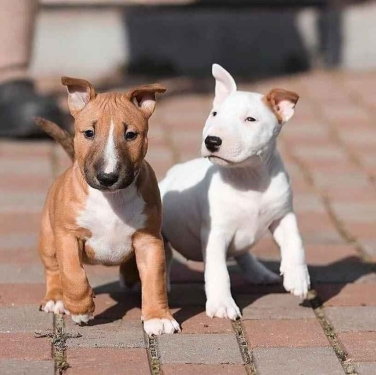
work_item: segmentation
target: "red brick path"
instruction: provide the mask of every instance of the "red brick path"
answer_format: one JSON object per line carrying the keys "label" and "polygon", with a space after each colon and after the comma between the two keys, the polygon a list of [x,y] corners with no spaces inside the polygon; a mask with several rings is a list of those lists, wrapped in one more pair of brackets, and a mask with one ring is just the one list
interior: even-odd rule
{"label": "red brick path", "polygon": [[[336,73],[318,73],[272,80],[258,84],[245,85],[241,88],[265,93],[275,86],[296,90],[301,96],[294,119],[283,130],[279,144],[292,180],[295,196],[295,206],[305,243],[313,286],[311,301],[302,303],[284,292],[281,286],[258,287],[245,284],[235,266],[230,262],[234,295],[244,315],[240,322],[207,318],[204,312],[205,298],[203,290],[202,264],[176,260],[173,272],[173,284],[170,300],[176,319],[182,324],[183,332],[177,335],[161,337],[150,341],[144,336],[140,320],[139,296],[126,296],[120,292],[117,283],[117,270],[103,267],[88,267],[89,278],[96,291],[96,319],[89,327],[77,327],[67,318],[62,333],[59,329],[64,321],[38,311],[38,304],[44,293],[43,271],[37,253],[37,235],[41,208],[48,188],[53,180],[69,163],[58,146],[47,142],[0,142],[0,374],[53,374],[55,365],[63,367],[70,363],[66,374],[145,374],[149,373],[170,375],[201,374],[320,375],[353,374],[376,374],[376,154],[376,74]],[[152,121],[148,159],[161,179],[173,163],[199,156],[202,126],[210,109],[212,93],[205,95],[189,95],[173,96],[161,101]],[[279,252],[271,238],[266,238],[253,250],[271,268],[277,271],[279,266]],[[35,331],[47,336],[55,330],[55,346],[49,337],[35,338]],[[65,341],[60,347],[58,339]]]}

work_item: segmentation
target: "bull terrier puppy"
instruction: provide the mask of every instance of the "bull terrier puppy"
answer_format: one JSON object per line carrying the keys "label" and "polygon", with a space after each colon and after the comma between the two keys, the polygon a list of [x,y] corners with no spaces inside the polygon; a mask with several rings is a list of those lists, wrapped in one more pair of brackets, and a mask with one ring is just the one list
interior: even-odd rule
{"label": "bull terrier puppy", "polygon": [[158,84],[142,86],[125,93],[109,93],[97,94],[90,83],[81,79],[62,77],[62,83],[67,87],[69,109],[75,120],[75,134],[73,139],[55,124],[42,119],[36,120],[43,129],[61,143],[73,160],[73,165],[56,180],[48,194],[43,213],[40,233],[39,250],[45,269],[47,289],[42,308],[45,312],[70,314],[75,323],[87,323],[94,312],[93,292],[82,264],[87,263],[110,265],[120,265],[121,280],[129,286],[141,279],[142,289],[142,317],[146,334],[172,333],[181,329],[169,311],[167,299],[165,255],[161,231],[162,210],[157,180],[151,167],[144,159],[148,146],[148,120],[154,111],[156,93],[162,93],[166,90]]}
{"label": "bull terrier puppy", "polygon": [[267,231],[271,231],[281,251],[281,260],[280,272],[283,277],[284,288],[295,296],[306,297],[310,284],[302,241],[292,203],[292,193],[288,176],[276,146],[276,139],[284,124],[293,116],[298,97],[296,93],[280,89],[273,89],[267,95],[238,91],[233,77],[219,65],[214,64],[212,72],[215,79],[215,96],[212,109],[204,127],[201,151],[203,158],[194,160],[172,167],[160,185],[163,207],[163,234],[170,259],[171,253],[170,245],[189,260],[205,261],[206,314],[210,317],[237,319],[241,314],[231,295],[229,275],[226,264],[227,257],[234,257],[247,278],[250,282],[263,283],[277,282],[278,276],[268,270],[248,252]]}

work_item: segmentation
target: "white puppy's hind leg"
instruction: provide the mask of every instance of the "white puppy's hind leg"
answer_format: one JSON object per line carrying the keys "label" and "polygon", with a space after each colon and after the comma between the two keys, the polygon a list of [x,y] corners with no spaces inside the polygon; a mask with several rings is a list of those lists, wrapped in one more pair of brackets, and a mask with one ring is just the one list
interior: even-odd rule
{"label": "white puppy's hind leg", "polygon": [[253,284],[276,284],[282,281],[281,280],[280,276],[271,271],[262,264],[254,255],[249,252],[247,252],[240,255],[235,256],[235,260],[236,260],[243,273],[243,275],[247,281]]}

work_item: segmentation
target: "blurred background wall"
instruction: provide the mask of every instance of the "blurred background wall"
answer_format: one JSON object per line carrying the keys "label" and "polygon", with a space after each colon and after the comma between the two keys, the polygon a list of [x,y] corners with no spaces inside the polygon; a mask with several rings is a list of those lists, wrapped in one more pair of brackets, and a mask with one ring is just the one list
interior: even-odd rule
{"label": "blurred background wall", "polygon": [[[206,7],[198,8],[186,6],[165,8],[123,6],[132,3],[145,3],[149,5],[156,1],[118,0],[41,0],[31,71],[35,77],[55,77],[64,74],[88,77],[105,78],[120,72],[177,74],[199,75],[210,72],[212,62],[219,62],[236,74],[260,77],[302,71],[315,67],[335,65],[349,69],[364,70],[376,68],[376,49],[373,44],[376,33],[376,3],[372,1],[353,2],[341,8],[340,14],[330,15],[339,28],[341,34],[334,37],[334,41],[322,41],[322,22],[319,11],[312,7],[291,8],[282,6],[275,9],[236,7],[211,7],[210,0]],[[327,47],[332,43],[331,49],[341,42],[338,62],[325,62],[322,52]],[[176,0],[169,3],[182,3],[186,0]],[[289,1],[281,2],[288,5]]]}

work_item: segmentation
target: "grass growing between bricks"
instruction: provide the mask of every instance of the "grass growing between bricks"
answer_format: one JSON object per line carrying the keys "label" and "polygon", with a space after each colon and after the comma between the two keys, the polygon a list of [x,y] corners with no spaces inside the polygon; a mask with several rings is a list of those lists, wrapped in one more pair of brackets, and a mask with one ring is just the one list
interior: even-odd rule
{"label": "grass growing between bricks", "polygon": [[149,361],[150,370],[152,375],[158,375],[163,374],[161,369],[160,356],[156,336],[153,336],[149,337],[144,331],[144,338],[146,343],[148,359]]}
{"label": "grass growing between bricks", "polygon": [[253,357],[251,352],[248,347],[248,344],[246,338],[244,334],[244,330],[240,320],[237,320],[232,322],[232,326],[236,336],[239,347],[243,360],[245,364],[245,368],[247,372],[248,375],[256,375],[256,369],[253,361]]}
{"label": "grass growing between bricks", "polygon": [[322,306],[322,302],[319,297],[315,291],[310,291],[308,297],[309,301],[320,324],[329,342],[342,366],[344,370],[345,374],[350,375],[359,375],[358,374],[350,360],[347,357],[347,355],[339,341],[336,333],[333,326],[325,316]]}

